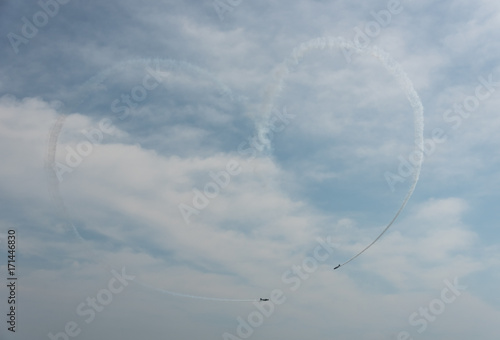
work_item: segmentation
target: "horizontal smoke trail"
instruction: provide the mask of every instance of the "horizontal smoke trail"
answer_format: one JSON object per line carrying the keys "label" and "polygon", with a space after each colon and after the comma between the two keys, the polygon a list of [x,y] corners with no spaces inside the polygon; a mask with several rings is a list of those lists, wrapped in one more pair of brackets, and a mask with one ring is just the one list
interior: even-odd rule
{"label": "horizontal smoke trail", "polygon": [[[299,64],[302,58],[309,52],[313,50],[318,50],[333,49],[337,50],[341,49],[353,51],[354,53],[371,55],[381,62],[384,67],[398,82],[405,92],[406,96],[409,101],[414,113],[414,129],[415,147],[414,151],[418,158],[411,185],[401,205],[392,219],[378,236],[374,240],[358,253],[339,266],[342,266],[350,262],[362,254],[378,241],[393,224],[404,208],[412,195],[418,182],[423,162],[423,136],[424,126],[423,105],[411,81],[400,65],[386,52],[377,47],[366,48],[362,48],[340,37],[321,37],[309,41],[300,45],[293,50],[289,58],[277,67],[274,73],[275,77],[275,81],[267,89],[264,94],[265,99],[261,109],[262,117],[256,124],[257,134],[264,136],[269,131],[271,114],[275,99],[281,91],[285,77],[290,73],[290,67]],[[268,151],[271,150],[271,144],[269,140],[261,139],[266,142],[265,146]]]}
{"label": "horizontal smoke trail", "polygon": [[144,287],[150,290],[151,290],[164,294],[179,297],[185,298],[198,299],[210,301],[229,302],[256,302],[260,300],[261,299],[239,299],[223,298],[209,297],[193,295],[180,293],[162,289],[151,286],[141,282],[139,284]]}

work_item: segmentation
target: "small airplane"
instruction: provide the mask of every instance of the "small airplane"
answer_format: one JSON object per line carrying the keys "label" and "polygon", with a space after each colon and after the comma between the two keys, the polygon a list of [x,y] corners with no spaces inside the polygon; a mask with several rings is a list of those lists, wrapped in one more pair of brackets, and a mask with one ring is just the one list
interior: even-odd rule
{"label": "small airplane", "polygon": [[260,298],[260,301],[269,301],[269,299],[267,298]]}
{"label": "small airplane", "polygon": [[340,267],[341,265],[340,264],[335,267],[334,266],[334,270]]}

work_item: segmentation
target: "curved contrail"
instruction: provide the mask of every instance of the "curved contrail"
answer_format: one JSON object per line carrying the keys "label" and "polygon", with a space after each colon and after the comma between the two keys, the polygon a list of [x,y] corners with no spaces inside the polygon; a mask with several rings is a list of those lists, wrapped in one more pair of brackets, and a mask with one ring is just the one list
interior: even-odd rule
{"label": "curved contrail", "polygon": [[[415,147],[414,151],[418,158],[410,187],[398,210],[392,219],[377,237],[363,249],[351,258],[335,268],[336,269],[350,262],[359,256],[376,243],[393,224],[403,210],[413,193],[419,178],[421,169],[423,162],[423,135],[424,127],[423,106],[419,97],[411,81],[400,65],[386,52],[377,47],[361,48],[350,42],[340,37],[320,37],[302,44],[295,48],[289,58],[279,65],[275,72],[276,76],[276,81],[268,87],[265,93],[265,100],[262,107],[263,118],[257,124],[257,133],[261,136],[265,136],[269,129],[271,116],[274,100],[281,90],[283,86],[284,79],[290,72],[290,66],[297,65],[307,52],[312,50],[337,49],[348,49],[358,54],[367,54],[372,56],[379,60],[387,71],[394,76],[405,92],[406,96],[409,101],[414,113],[414,129]],[[269,140],[267,140],[266,147],[270,150],[271,146]],[[266,141],[263,137],[261,140]]]}
{"label": "curved contrail", "polygon": [[[241,97],[235,97],[229,87],[224,84],[209,72],[197,66],[185,62],[168,59],[137,59],[123,62],[122,62],[101,72],[95,76],[91,78],[80,87],[79,95],[81,98],[76,102],[74,112],[77,112],[78,107],[88,99],[96,89],[100,85],[114,73],[122,71],[126,71],[127,67],[136,65],[145,66],[151,66],[151,63],[156,63],[162,67],[162,71],[180,71],[193,74],[210,79],[215,84],[221,95],[229,97],[230,101],[237,100],[241,100]],[[54,200],[59,208],[62,215],[66,219],[71,230],[82,244],[86,245],[89,251],[93,253],[93,249],[86,239],[82,236],[71,220],[69,213],[60,192],[60,184],[56,174],[56,155],[59,136],[65,122],[67,115],[61,114],[57,119],[52,128],[49,134],[47,142],[47,148],[45,160],[45,168],[47,175],[49,187]],[[249,302],[260,301],[257,299],[239,299],[208,297],[180,293],[167,290],[161,289],[139,282],[140,285],[148,289],[161,293],[179,297],[212,301],[227,302]],[[112,267],[106,264],[108,268]]]}
{"label": "curved contrail", "polygon": [[[67,116],[62,113],[57,119],[50,131],[47,144],[47,152],[44,165],[51,195],[56,204],[60,209],[62,214],[67,221],[70,221],[68,212],[65,204],[59,191],[59,181],[56,174],[55,165],[55,154],[56,156],[58,138]],[[72,231],[79,241],[86,242],[72,222],[69,222]]]}

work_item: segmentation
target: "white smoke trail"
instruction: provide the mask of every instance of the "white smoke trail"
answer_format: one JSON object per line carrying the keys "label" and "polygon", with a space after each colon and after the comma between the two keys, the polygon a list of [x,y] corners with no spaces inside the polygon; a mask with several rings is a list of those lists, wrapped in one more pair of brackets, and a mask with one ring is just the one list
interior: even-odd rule
{"label": "white smoke trail", "polygon": [[380,239],[393,224],[404,208],[411,197],[416,187],[420,174],[423,162],[423,136],[424,126],[423,105],[411,81],[403,70],[401,66],[386,53],[378,48],[374,47],[371,52],[372,55],[381,61],[384,66],[398,81],[405,91],[407,97],[414,112],[414,129],[415,147],[414,151],[418,158],[412,181],[409,189],[400,207],[392,219],[379,235],[369,244],[359,252],[341,265],[342,266],[350,262],[362,254]]}
{"label": "white smoke trail", "polygon": [[143,59],[134,59],[121,62],[99,73],[91,78],[82,85],[77,95],[80,99],[77,103],[79,105],[88,99],[96,90],[101,84],[113,75],[129,71],[131,67],[142,67],[159,68],[163,71],[172,72],[176,71],[201,77],[202,78],[207,79],[214,83],[220,94],[228,96],[230,100],[241,100],[241,97],[236,97],[228,86],[227,86],[211,73],[197,66],[187,62],[170,59],[162,59],[158,58],[154,59]]}
{"label": "white smoke trail", "polygon": [[[75,101],[74,107],[70,109],[71,113],[78,112],[78,108],[92,96],[108,78],[115,74],[122,72],[126,72],[130,67],[151,67],[155,72],[154,68],[161,69],[161,71],[171,71],[182,72],[208,79],[214,83],[222,96],[227,97],[231,101],[236,101],[243,100],[243,98],[235,96],[229,88],[209,72],[189,63],[167,59],[137,59],[120,63],[101,72],[83,84],[76,95],[79,99]],[[92,246],[80,233],[73,223],[60,191],[60,184],[56,172],[56,156],[59,136],[64,125],[67,115],[61,114],[57,119],[49,134],[45,162],[45,169],[47,174],[49,189],[55,202],[68,226],[78,239],[96,259],[100,259],[100,256],[94,252]],[[180,297],[213,301],[228,302],[248,302],[259,301],[255,299],[236,299],[207,297],[185,294],[156,288],[145,284],[139,283],[144,287],[161,293]],[[104,264],[109,268],[112,268],[108,264]]]}
{"label": "white smoke trail", "polygon": [[251,299],[237,299],[225,298],[209,297],[193,295],[180,293],[162,289],[154,287],[150,285],[140,282],[139,284],[144,287],[151,290],[164,294],[183,298],[187,298],[203,300],[211,301],[226,302],[253,302],[258,301],[260,300],[255,298]]}
{"label": "white smoke trail", "polygon": [[[275,81],[268,87],[265,93],[265,99],[261,109],[262,115],[262,119],[256,123],[257,135],[265,135],[269,130],[271,114],[275,100],[282,88],[285,77],[290,73],[290,67],[294,65],[298,65],[301,59],[309,52],[313,50],[338,49],[349,50],[358,54],[367,54],[372,56],[381,62],[384,67],[397,81],[405,92],[406,96],[409,101],[414,113],[414,131],[415,147],[414,152],[417,157],[417,162],[410,187],[401,205],[392,219],[378,236],[362,250],[339,266],[342,266],[350,262],[359,256],[376,243],[393,224],[404,208],[412,195],[419,179],[423,161],[423,135],[424,127],[423,106],[419,97],[413,86],[413,84],[400,65],[386,52],[377,47],[361,48],[339,37],[321,37],[309,41],[300,45],[294,49],[290,57],[277,67],[274,73],[275,77]],[[270,141],[265,139],[260,139],[267,142],[265,146],[269,151],[271,148]]]}
{"label": "white smoke trail", "polygon": [[84,244],[85,240],[81,235],[78,230],[70,220],[69,218],[69,214],[59,191],[59,181],[56,174],[55,156],[57,149],[57,142],[64,123],[67,116],[62,113],[57,119],[50,132],[47,143],[47,152],[44,165],[47,177],[49,188],[52,198],[55,202],[65,220],[70,222],[68,223],[70,228],[80,242],[81,240]]}

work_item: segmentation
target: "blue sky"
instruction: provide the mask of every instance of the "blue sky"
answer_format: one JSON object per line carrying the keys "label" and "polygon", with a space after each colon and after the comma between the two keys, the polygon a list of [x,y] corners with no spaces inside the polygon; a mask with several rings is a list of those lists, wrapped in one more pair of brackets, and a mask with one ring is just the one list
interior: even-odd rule
{"label": "blue sky", "polygon": [[[1,339],[164,339],[411,339],[497,339],[500,313],[499,277],[500,257],[497,204],[500,181],[498,166],[500,83],[499,55],[500,7],[495,1],[364,1],[262,1],[230,0],[133,2],[135,1],[43,1],[26,3],[0,2],[0,151],[4,162],[0,170],[2,212],[0,220],[0,307],[3,314],[9,313],[7,278],[8,232],[15,229],[17,242],[16,333],[5,321],[0,328]],[[375,239],[396,214],[413,182],[415,139],[414,111],[406,95],[409,87],[417,92],[424,110],[424,161],[414,193],[395,223],[373,247],[335,272],[333,267],[350,259]],[[398,64],[411,82],[402,86],[403,75],[393,76],[374,55],[379,48]],[[304,44],[323,37],[346,45],[304,49]],[[254,302],[261,297],[270,297],[270,302]]]}

